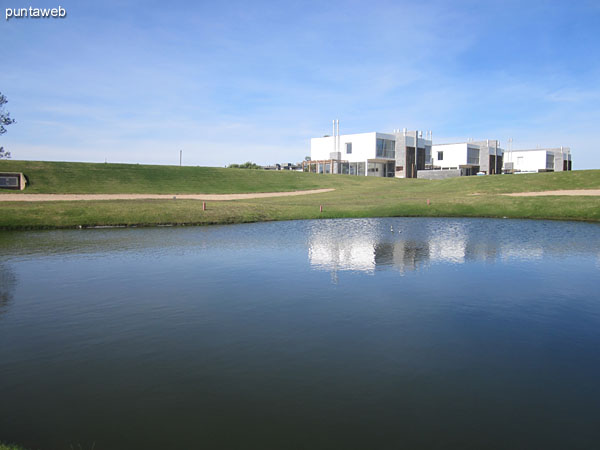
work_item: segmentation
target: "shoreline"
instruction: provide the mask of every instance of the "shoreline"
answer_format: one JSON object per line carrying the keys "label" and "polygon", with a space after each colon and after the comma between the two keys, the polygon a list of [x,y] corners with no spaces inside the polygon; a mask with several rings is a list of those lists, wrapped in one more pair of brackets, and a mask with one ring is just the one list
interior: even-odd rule
{"label": "shoreline", "polygon": [[329,216],[252,220],[226,221],[171,222],[165,222],[97,224],[62,225],[44,225],[0,226],[0,232],[25,231],[79,230],[119,229],[150,228],[166,228],[189,227],[217,226],[275,222],[311,220],[365,219],[366,218],[378,219],[387,218],[425,218],[438,219],[442,218],[451,219],[481,219],[504,220],[530,220],[541,221],[580,222],[600,224],[600,219],[579,218],[569,217],[531,217],[480,215],[376,215],[337,216],[328,215]]}

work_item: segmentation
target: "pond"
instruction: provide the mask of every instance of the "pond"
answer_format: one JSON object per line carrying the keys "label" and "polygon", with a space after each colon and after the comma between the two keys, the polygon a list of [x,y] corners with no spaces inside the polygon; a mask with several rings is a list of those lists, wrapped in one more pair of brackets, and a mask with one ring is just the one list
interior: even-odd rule
{"label": "pond", "polygon": [[0,232],[0,441],[15,442],[32,449],[299,448],[594,448],[600,440],[600,228],[597,224],[520,220],[392,218],[279,222],[208,227]]}

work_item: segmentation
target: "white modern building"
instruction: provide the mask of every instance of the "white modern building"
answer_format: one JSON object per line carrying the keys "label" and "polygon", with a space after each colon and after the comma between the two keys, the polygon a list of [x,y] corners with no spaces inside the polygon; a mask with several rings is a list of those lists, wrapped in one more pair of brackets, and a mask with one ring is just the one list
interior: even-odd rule
{"label": "white modern building", "polygon": [[311,160],[303,162],[302,171],[330,174],[345,174],[365,176],[436,179],[481,174],[489,175],[507,173],[554,171],[566,171],[572,168],[571,156],[569,147],[505,151],[501,148],[498,140],[469,141],[456,143],[432,145],[432,133],[415,131],[395,130],[391,133],[374,132],[339,135],[339,121],[334,120],[332,135],[311,139]]}
{"label": "white modern building", "polygon": [[416,178],[418,170],[423,170],[431,164],[431,135],[416,131],[412,132],[396,130],[392,133],[383,133],[375,132],[339,135],[339,122],[334,122],[333,135],[311,139],[311,160],[304,163],[304,171],[320,173],[334,173],[367,176],[411,178]]}
{"label": "white modern building", "polygon": [[572,163],[570,149],[569,147],[562,147],[558,148],[549,148],[505,151],[504,170],[507,173],[540,172],[565,171],[572,171]]}
{"label": "white modern building", "polygon": [[[498,140],[488,140],[484,141],[471,141],[459,143],[447,144],[437,144],[432,146],[432,173],[421,173],[419,177],[430,178],[443,178],[452,176],[469,175],[476,175],[477,173],[492,174],[497,174],[502,173],[504,151],[499,144]],[[443,172],[438,174],[438,170]]]}

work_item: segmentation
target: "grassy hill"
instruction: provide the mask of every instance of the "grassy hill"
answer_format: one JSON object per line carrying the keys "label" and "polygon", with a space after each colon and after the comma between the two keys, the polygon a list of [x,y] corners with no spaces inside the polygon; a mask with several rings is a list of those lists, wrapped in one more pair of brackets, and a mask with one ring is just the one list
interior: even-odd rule
{"label": "grassy hill", "polygon": [[324,182],[337,180],[324,180],[316,174],[305,174],[294,172],[215,168],[211,167],[169,166],[126,164],[82,163],[26,161],[6,161],[0,161],[0,172],[22,172],[26,174],[30,183],[25,192],[30,193],[75,193],[79,194],[94,193],[151,193],[155,194],[216,193],[240,193],[286,191],[322,188]]}
{"label": "grassy hill", "polygon": [[70,193],[77,194],[96,193],[142,193],[165,194],[273,192],[327,188],[385,186],[389,189],[390,183],[406,192],[423,193],[454,193],[458,194],[473,193],[500,193],[565,189],[600,188],[600,171],[583,171],[484,177],[464,177],[445,180],[422,180],[384,179],[371,177],[333,176],[283,171],[270,171],[205,167],[144,165],[134,164],[78,163],[64,162],[21,161],[1,160],[0,172],[24,172],[30,181],[25,193]]}
{"label": "grassy hill", "polygon": [[[388,179],[380,178],[220,168],[18,161],[0,161],[0,171],[16,171],[25,173],[31,183],[24,193],[160,193],[164,194],[273,192],[325,188],[336,188],[333,192],[303,196],[215,202],[210,202],[207,211],[202,211],[202,203],[194,200],[161,200],[15,203],[3,202],[0,194],[0,229],[69,227],[107,225],[207,224],[276,220],[320,218],[394,216],[502,217],[600,221],[600,197],[506,197],[503,193],[568,189],[600,189],[600,170],[551,173],[454,178],[446,180]],[[318,211],[321,204],[324,212]]]}

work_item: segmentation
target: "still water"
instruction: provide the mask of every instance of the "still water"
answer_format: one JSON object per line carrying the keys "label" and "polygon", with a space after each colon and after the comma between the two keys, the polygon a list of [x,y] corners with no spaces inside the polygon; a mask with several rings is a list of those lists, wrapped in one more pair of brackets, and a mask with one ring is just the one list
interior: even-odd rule
{"label": "still water", "polygon": [[583,223],[470,219],[400,219],[396,218],[281,222],[212,227],[19,232],[0,232],[0,441],[16,442],[33,449],[240,449],[553,448],[599,448],[600,439],[600,225]]}

